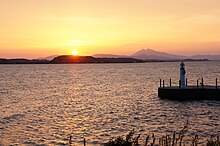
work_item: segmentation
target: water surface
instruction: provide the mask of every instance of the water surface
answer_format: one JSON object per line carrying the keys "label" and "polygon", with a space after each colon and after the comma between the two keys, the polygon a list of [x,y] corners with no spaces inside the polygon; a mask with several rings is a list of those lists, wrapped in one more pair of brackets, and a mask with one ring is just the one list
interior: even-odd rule
{"label": "water surface", "polygon": [[[155,133],[157,137],[166,134],[172,134],[173,131],[179,131],[183,128],[186,121],[189,121],[189,131],[186,137],[188,139],[198,132],[201,143],[205,142],[211,136],[215,136],[220,130],[220,101],[188,101],[180,102],[176,101],[162,100],[157,97],[157,90],[160,78],[164,78],[168,86],[170,77],[174,81],[173,84],[178,85],[179,75],[179,63],[142,63],[140,64],[95,64],[55,65],[0,65],[0,145],[35,145],[39,144],[46,145],[67,145],[70,133],[73,137],[74,143],[82,143],[84,136],[90,145],[98,145],[114,137],[127,134],[129,130],[135,129],[136,132],[141,134],[141,138],[145,139],[146,135],[150,133]],[[215,85],[215,78],[220,78],[220,62],[187,62],[186,67],[188,80],[188,84],[195,85],[197,79],[203,77],[206,84]]]}

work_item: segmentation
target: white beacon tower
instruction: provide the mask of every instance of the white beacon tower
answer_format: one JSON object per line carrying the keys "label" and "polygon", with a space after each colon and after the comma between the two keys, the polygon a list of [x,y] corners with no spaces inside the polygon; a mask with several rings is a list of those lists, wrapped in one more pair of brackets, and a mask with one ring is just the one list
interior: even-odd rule
{"label": "white beacon tower", "polygon": [[180,65],[180,87],[183,88],[186,86],[185,83],[185,76],[186,72],[185,69],[185,65],[183,61],[182,61]]}

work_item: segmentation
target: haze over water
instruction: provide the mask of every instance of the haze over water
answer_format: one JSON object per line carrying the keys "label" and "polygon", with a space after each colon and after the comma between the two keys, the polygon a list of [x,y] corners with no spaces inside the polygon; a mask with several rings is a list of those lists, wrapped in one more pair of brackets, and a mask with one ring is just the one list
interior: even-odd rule
{"label": "haze over water", "polygon": [[[220,101],[188,101],[180,102],[176,101],[162,100],[157,97],[157,90],[160,78],[165,79],[167,86],[170,76],[177,86],[179,78],[179,62],[174,63],[152,63],[130,64],[86,64],[64,65],[0,65],[0,141],[0,145],[35,145],[39,144],[50,145],[63,145],[68,144],[68,137],[72,133],[74,143],[81,143],[84,137],[92,145],[98,145],[114,137],[127,134],[129,130],[135,129],[136,132],[142,134],[140,138],[145,139],[147,134],[151,133],[155,133],[158,137],[164,134],[172,134],[173,131],[180,131],[188,120],[189,122],[189,131],[186,138],[190,138],[198,131],[201,143],[206,142],[207,138],[220,132]],[[220,78],[220,62],[186,62],[186,67],[188,82],[191,85],[195,85],[198,78],[203,77],[206,84],[215,85],[215,78]]]}

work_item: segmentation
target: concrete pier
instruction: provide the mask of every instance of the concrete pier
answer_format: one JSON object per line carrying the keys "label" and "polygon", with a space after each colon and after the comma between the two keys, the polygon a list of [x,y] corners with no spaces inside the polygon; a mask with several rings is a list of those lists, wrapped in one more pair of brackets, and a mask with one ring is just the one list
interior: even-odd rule
{"label": "concrete pier", "polygon": [[[171,84],[172,80],[170,78],[169,82],[169,86],[165,86],[165,81],[161,79],[160,80],[160,86],[158,89],[158,97],[163,98],[174,100],[216,100],[220,101],[220,86],[218,86],[218,80],[216,77],[215,82],[215,86],[212,86],[204,85],[204,80],[205,79],[201,78],[201,82],[200,84],[198,79],[197,81],[197,85],[195,86],[188,86],[187,79],[186,77],[186,86],[183,88],[181,85],[180,80],[179,82],[179,86],[171,86]],[[163,84],[161,83],[162,81],[163,83]]]}
{"label": "concrete pier", "polygon": [[204,80],[202,77],[201,80],[199,80],[197,78],[197,85],[195,86],[188,86],[188,80],[189,79],[185,78],[186,73],[185,66],[184,62],[182,61],[180,65],[180,73],[179,86],[172,86],[172,79],[170,78],[169,82],[169,86],[166,87],[165,85],[165,81],[161,79],[160,80],[160,86],[158,89],[158,97],[163,98],[174,100],[219,100],[220,102],[220,88],[218,85],[218,80],[216,77],[215,82],[215,86],[207,86],[204,84]]}
{"label": "concrete pier", "polygon": [[181,88],[177,86],[173,87],[159,87],[158,90],[158,97],[166,99],[175,100],[215,100],[220,101],[220,86],[199,86],[201,87],[193,86],[188,86],[184,88]]}

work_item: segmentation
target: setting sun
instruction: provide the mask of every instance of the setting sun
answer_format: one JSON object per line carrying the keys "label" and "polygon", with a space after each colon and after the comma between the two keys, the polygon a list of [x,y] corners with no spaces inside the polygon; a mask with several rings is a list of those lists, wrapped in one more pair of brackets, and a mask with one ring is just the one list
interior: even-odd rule
{"label": "setting sun", "polygon": [[76,56],[77,54],[78,56],[78,51],[76,50],[72,50],[72,55]]}

